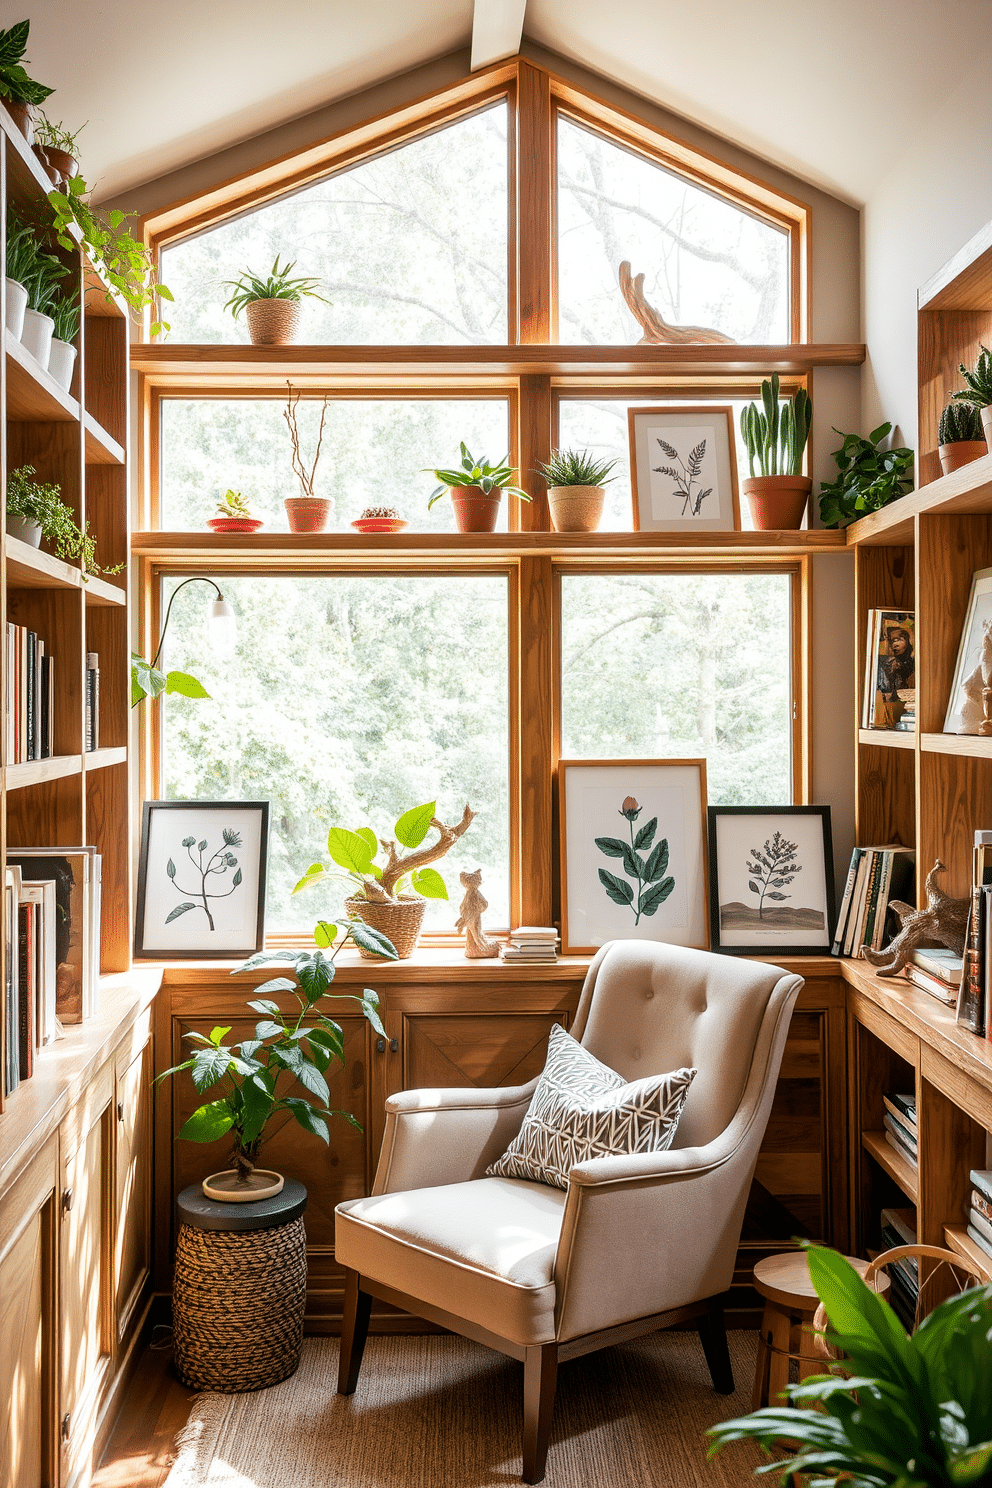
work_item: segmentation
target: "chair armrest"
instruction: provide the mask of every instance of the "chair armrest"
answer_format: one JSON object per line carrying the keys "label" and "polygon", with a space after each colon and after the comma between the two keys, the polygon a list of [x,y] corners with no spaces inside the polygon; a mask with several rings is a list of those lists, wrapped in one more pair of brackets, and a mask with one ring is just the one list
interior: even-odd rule
{"label": "chair armrest", "polygon": [[390,1096],[386,1102],[386,1126],[373,1189],[373,1195],[468,1181],[483,1176],[487,1167],[501,1155],[518,1133],[536,1085],[536,1079],[521,1086],[490,1089],[418,1089]]}

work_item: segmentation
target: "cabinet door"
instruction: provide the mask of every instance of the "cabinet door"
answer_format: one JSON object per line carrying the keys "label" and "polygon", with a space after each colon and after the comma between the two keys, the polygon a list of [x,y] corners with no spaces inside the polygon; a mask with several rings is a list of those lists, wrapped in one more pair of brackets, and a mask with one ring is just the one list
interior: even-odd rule
{"label": "cabinet door", "polygon": [[403,1087],[407,1089],[428,1088],[490,1088],[523,1084],[539,1074],[545,1062],[549,1032],[556,1021],[567,1027],[571,1019],[563,1012],[479,1012],[467,1013],[418,1013],[405,1015],[403,1041]]}
{"label": "cabinet door", "polygon": [[53,1137],[4,1199],[0,1231],[0,1395],[0,1483],[3,1488],[50,1488],[54,1473],[55,1403],[53,1389],[55,1353],[54,1293],[55,1289],[55,1216],[58,1169],[57,1140]]}
{"label": "cabinet door", "polygon": [[151,1224],[150,1215],[151,1171],[151,1047],[147,1045],[123,1070],[118,1069],[115,1110],[116,1120],[115,1229],[114,1280],[116,1343],[120,1346],[131,1322],[150,1269]]}

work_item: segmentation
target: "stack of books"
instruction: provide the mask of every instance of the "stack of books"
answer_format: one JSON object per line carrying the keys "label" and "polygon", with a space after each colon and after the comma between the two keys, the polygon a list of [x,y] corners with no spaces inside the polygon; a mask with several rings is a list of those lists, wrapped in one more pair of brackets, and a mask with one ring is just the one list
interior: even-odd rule
{"label": "stack of books", "polygon": [[884,1122],[886,1142],[915,1170],[918,1165],[917,1119],[915,1094],[906,1094],[899,1092],[890,1092],[883,1097],[885,1108]]}
{"label": "stack of books", "polygon": [[555,927],[522,926],[511,931],[508,941],[501,949],[502,960],[510,962],[556,962],[558,936]]}
{"label": "stack of books", "polygon": [[[915,1323],[919,1294],[919,1271],[917,1258],[906,1257],[886,1268],[891,1284],[890,1302],[908,1332],[913,1330]],[[885,1250],[906,1245],[917,1245],[916,1209],[910,1208],[886,1208],[881,1211],[881,1238]]]}
{"label": "stack of books", "polygon": [[912,897],[915,852],[896,843],[877,847],[855,848],[852,855],[831,951],[832,955],[859,956],[864,946],[879,951],[900,928],[894,913],[890,914],[889,906],[893,900],[905,900],[908,894]]}
{"label": "stack of books", "polygon": [[956,1006],[956,1019],[959,1024],[979,1036],[992,1036],[992,1019],[990,1015],[992,1000],[992,970],[989,952],[992,941],[992,833],[977,829],[974,835],[973,884],[971,895],[971,908],[964,951],[962,976]]}
{"label": "stack of books", "polygon": [[53,663],[42,637],[25,627],[8,622],[6,630],[6,674],[9,680],[6,692],[6,758],[9,763],[21,763],[50,757],[52,753],[52,735]]}
{"label": "stack of books", "polygon": [[907,977],[912,983],[947,1005],[956,1006],[963,973],[963,957],[947,949],[935,948],[915,951],[906,970]]}
{"label": "stack of books", "polygon": [[988,1255],[992,1258],[992,1170],[971,1170],[970,1177],[973,1186],[970,1199],[969,1221],[967,1231],[970,1238]]}

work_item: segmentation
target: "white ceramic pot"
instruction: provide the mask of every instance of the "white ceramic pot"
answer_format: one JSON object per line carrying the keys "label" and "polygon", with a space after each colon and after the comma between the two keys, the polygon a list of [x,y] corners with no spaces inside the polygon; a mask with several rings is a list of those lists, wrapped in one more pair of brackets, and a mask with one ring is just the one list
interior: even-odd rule
{"label": "white ceramic pot", "polygon": [[24,323],[24,316],[28,300],[27,288],[7,276],[5,283],[5,304],[6,328],[15,339],[20,341]]}
{"label": "white ceramic pot", "polygon": [[26,543],[31,546],[36,548],[40,547],[42,528],[38,522],[25,516],[7,514],[6,519],[6,528],[8,535]]}
{"label": "white ceramic pot", "polygon": [[64,390],[68,391],[72,381],[74,365],[77,354],[77,348],[73,345],[53,337],[51,343],[48,370],[51,376]]}
{"label": "white ceramic pot", "polygon": [[34,357],[44,371],[48,368],[54,325],[53,318],[27,308],[24,318],[24,325],[21,337],[22,344]]}

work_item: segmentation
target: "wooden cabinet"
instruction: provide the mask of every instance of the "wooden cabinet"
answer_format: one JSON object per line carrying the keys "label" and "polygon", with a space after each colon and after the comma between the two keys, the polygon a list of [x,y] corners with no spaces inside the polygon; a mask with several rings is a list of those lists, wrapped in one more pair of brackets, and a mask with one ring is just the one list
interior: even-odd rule
{"label": "wooden cabinet", "polygon": [[0,1214],[0,1398],[4,1403],[0,1418],[0,1483],[5,1488],[53,1488],[57,1480],[53,1431],[56,1411],[55,1364],[57,1356],[55,1295],[57,1280],[57,1209],[59,1185],[58,1139],[51,1137],[4,1196]]}
{"label": "wooden cabinet", "polygon": [[151,1045],[148,1039],[136,1055],[129,1042],[117,1060],[115,1104],[114,1262],[113,1266],[114,1316],[116,1321],[115,1348],[120,1349],[133,1320],[150,1275],[151,1259],[152,1066]]}

